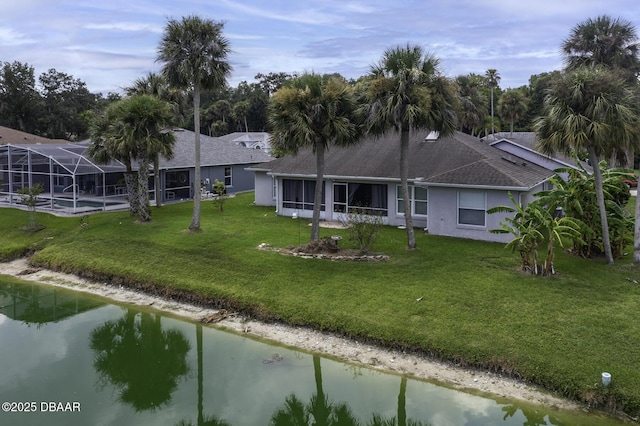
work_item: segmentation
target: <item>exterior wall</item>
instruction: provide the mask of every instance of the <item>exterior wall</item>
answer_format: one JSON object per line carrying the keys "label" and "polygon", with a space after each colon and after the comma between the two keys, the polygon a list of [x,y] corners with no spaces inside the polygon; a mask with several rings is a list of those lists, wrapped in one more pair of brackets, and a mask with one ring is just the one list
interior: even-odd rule
{"label": "exterior wall", "polygon": [[[505,243],[510,241],[514,236],[507,234],[492,234],[490,230],[500,228],[500,223],[509,215],[505,213],[485,214],[485,226],[477,226],[458,223],[458,194],[460,190],[481,193],[485,195],[487,210],[496,206],[511,206],[507,191],[495,190],[467,190],[460,188],[428,187],[428,216],[413,214],[414,228],[425,228],[430,234]],[[262,206],[275,206],[278,215],[292,217],[295,213],[298,217],[311,219],[313,211],[309,210],[282,207],[282,178],[278,178],[277,193],[276,199],[272,197],[273,185],[272,178],[265,172],[255,172],[255,204]],[[387,185],[387,199],[388,215],[384,219],[384,224],[392,226],[405,226],[404,213],[397,211],[397,199],[396,188],[398,184],[390,181]],[[325,211],[321,211],[321,220],[332,221],[338,221],[345,216],[340,213],[333,212],[333,187],[334,181],[328,180],[325,184]],[[529,192],[516,192],[512,193],[516,201],[526,205],[534,199],[533,194],[544,188],[542,183]]]}
{"label": "exterior wall", "polygon": [[[255,200],[255,204],[259,206],[276,206],[276,200],[273,196],[273,178],[265,172],[260,171],[254,173]],[[276,211],[281,211],[278,207]]]}
{"label": "exterior wall", "polygon": [[[231,167],[231,185],[227,187],[227,194],[253,190],[255,189],[254,173],[244,169],[249,165],[230,165],[226,166],[201,167],[201,179],[206,182],[206,179],[209,179],[209,183],[205,185],[207,190],[212,191],[212,187],[216,179],[222,182],[225,182],[225,167]],[[193,180],[196,172],[192,170],[191,175],[191,179]]]}
{"label": "exterior wall", "polygon": [[[494,234],[488,231],[500,228],[500,224],[508,215],[504,213],[485,214],[485,226],[477,226],[458,223],[458,192],[462,189],[456,188],[429,187],[429,222],[427,227],[430,234],[488,241],[502,242],[506,243],[513,238],[510,234]],[[489,190],[473,190],[486,195],[486,210],[499,205],[511,206],[507,191]],[[520,198],[520,193],[512,193],[516,200]]]}

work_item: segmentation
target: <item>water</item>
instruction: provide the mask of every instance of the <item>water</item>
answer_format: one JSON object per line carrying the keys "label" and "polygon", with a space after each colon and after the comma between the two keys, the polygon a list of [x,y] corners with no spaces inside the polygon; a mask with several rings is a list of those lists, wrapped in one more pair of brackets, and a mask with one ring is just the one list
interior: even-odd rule
{"label": "water", "polygon": [[[111,206],[115,205],[122,204],[122,202],[107,201],[91,200],[76,200],[76,207],[92,207],[101,208],[105,206]],[[55,199],[54,204],[59,207],[73,207],[73,200]]]}
{"label": "water", "polygon": [[109,304],[99,299],[31,283],[26,284],[0,275],[0,402],[13,402],[14,412],[0,412],[0,425],[306,425],[314,419],[320,424],[345,425],[409,424],[420,425],[613,425],[618,423],[605,418],[555,410],[506,400],[498,401],[440,387],[428,383],[337,362],[315,355],[276,346],[162,315],[156,312]]}

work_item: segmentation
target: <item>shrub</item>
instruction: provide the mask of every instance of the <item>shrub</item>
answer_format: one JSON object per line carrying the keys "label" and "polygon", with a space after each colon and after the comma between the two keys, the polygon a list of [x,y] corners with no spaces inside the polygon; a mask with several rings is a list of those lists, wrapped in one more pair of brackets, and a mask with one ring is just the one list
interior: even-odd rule
{"label": "shrub", "polygon": [[383,225],[383,221],[381,215],[375,215],[367,214],[365,209],[355,209],[348,213],[344,217],[340,219],[340,223],[346,228],[347,238],[358,247],[360,254],[365,254],[370,252],[372,246],[379,235]]}

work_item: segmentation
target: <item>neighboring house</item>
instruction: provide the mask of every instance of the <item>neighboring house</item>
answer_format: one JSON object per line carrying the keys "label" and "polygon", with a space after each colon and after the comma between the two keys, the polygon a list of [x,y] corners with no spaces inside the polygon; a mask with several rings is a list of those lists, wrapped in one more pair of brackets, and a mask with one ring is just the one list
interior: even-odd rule
{"label": "neighboring house", "polygon": [[[556,153],[553,157],[540,152],[537,145],[537,138],[535,132],[499,132],[484,140],[488,144],[497,148],[509,154],[511,154],[541,166],[550,170],[555,170],[561,168],[577,168],[576,159]],[[591,167],[585,162],[580,163],[587,171],[591,171]]]}
{"label": "neighboring house", "polygon": [[0,126],[0,145],[15,144],[13,145],[34,144],[60,144],[69,143],[69,141],[58,139],[51,139],[44,137],[31,134],[17,130],[2,126]]}
{"label": "neighboring house", "polygon": [[[17,135],[18,139],[0,146],[0,205],[20,205],[19,189],[40,183],[44,190],[40,197],[40,208],[64,212],[78,213],[87,211],[126,208],[126,189],[123,182],[125,168],[122,163],[115,161],[105,165],[93,162],[86,153],[90,142],[72,143],[64,141],[54,141],[48,143],[37,137],[12,131],[5,134]],[[196,190],[201,190],[206,194],[212,192],[212,186],[217,178],[227,186],[227,193],[254,190],[254,175],[245,168],[273,159],[263,150],[252,150],[201,134],[201,183],[194,184],[195,169],[194,132],[176,128],[174,132],[176,139],[173,160],[160,160],[160,193],[165,201],[192,199]],[[151,198],[155,197],[153,179],[149,179]],[[2,139],[9,138],[2,133]]]}
{"label": "neighboring house", "polygon": [[160,174],[164,200],[183,199],[193,198],[194,188],[200,187],[205,191],[212,192],[212,187],[216,179],[225,184],[227,188],[227,193],[233,193],[254,190],[254,177],[252,172],[245,170],[249,166],[261,163],[273,159],[267,153],[259,149],[249,150],[240,145],[229,143],[220,138],[206,136],[201,134],[201,185],[193,185],[195,174],[195,156],[194,143],[195,135],[193,131],[178,129],[173,131],[176,138],[176,144],[174,150],[174,158],[170,160],[160,159]]}
{"label": "neighboring house", "polygon": [[235,132],[217,138],[227,142],[231,142],[246,148],[263,150],[269,154],[271,148],[270,141],[270,134],[265,132]]}
{"label": "neighboring house", "polygon": [[[501,242],[509,241],[513,236],[489,233],[505,219],[505,214],[486,214],[487,210],[495,206],[511,204],[507,194],[512,193],[516,200],[526,205],[536,192],[546,188],[547,181],[553,174],[552,170],[489,145],[472,136],[459,132],[449,137],[438,138],[423,132],[414,132],[410,138],[409,157],[409,179],[414,226],[423,228],[431,234]],[[327,221],[335,221],[357,208],[364,208],[368,212],[381,215],[387,225],[404,225],[404,211],[400,188],[399,143],[397,134],[389,134],[380,138],[369,138],[354,147],[330,147],[325,157],[324,201],[320,218]],[[309,150],[302,150],[297,154],[248,168],[255,172],[255,201],[257,205],[274,206],[278,215],[289,216],[312,217],[315,182],[315,155]]]}

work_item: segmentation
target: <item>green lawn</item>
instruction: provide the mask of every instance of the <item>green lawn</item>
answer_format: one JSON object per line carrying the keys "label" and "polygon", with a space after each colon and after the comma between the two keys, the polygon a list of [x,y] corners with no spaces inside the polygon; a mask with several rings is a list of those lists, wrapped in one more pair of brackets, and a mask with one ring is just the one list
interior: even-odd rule
{"label": "green lawn", "polygon": [[[405,231],[387,226],[373,249],[391,256],[388,262],[362,263],[304,259],[256,249],[260,242],[283,247],[308,241],[310,230],[306,221],[274,216],[273,208],[254,207],[252,192],[228,200],[222,214],[209,202],[203,202],[201,233],[186,233],[192,213],[192,203],[182,203],[153,209],[153,222],[138,225],[124,212],[88,216],[84,227],[79,217],[62,218],[41,214],[37,218],[47,228],[31,235],[20,230],[28,221],[28,212],[0,208],[0,261],[36,251],[33,261],[49,267],[109,279],[161,292],[170,287],[192,301],[216,301],[217,305],[238,309],[264,319],[273,319],[328,330],[402,349],[422,351],[448,361],[506,373],[543,386],[560,395],[606,409],[614,407],[636,417],[640,412],[640,286],[627,279],[640,280],[640,269],[631,265],[632,247],[627,256],[609,267],[602,259],[586,260],[559,253],[555,264],[559,275],[549,278],[526,276],[518,271],[518,257],[498,244],[432,236],[417,232],[418,251],[407,251]],[[611,372],[613,380],[609,388],[603,389],[599,379],[602,371]],[[339,229],[322,229],[323,235],[345,234]],[[350,246],[344,238],[340,245]]]}

